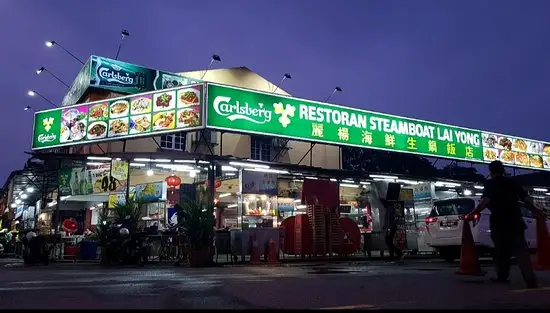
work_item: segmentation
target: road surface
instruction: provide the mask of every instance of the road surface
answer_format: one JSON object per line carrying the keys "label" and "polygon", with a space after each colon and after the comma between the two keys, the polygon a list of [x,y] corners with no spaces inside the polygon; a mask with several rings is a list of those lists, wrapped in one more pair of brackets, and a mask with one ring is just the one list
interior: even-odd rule
{"label": "road surface", "polygon": [[108,308],[133,309],[256,309],[260,308],[297,309],[502,309],[550,309],[550,272],[537,272],[542,287],[537,290],[526,290],[517,268],[513,268],[512,281],[510,285],[499,285],[489,282],[492,270],[484,277],[464,277],[455,274],[457,264],[448,264],[437,261],[408,260],[402,265],[386,264],[380,261],[330,264],[294,264],[290,266],[239,266],[198,269],[168,266],[160,266],[103,268],[98,265],[76,264],[59,264],[47,266],[25,267],[0,262],[0,309],[104,309]]}

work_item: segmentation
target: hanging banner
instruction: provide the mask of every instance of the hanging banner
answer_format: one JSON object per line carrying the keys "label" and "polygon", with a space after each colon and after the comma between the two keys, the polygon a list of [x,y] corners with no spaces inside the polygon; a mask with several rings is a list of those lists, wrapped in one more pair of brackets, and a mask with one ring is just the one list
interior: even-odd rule
{"label": "hanging banner", "polygon": [[154,182],[156,183],[141,184],[135,186],[135,198],[138,199],[149,202],[153,202],[166,199],[166,189],[163,182]]}
{"label": "hanging banner", "polygon": [[129,162],[122,160],[115,159],[111,161],[111,176],[115,181],[116,186],[114,192],[125,192],[128,181],[129,169]]}
{"label": "hanging banner", "polygon": [[85,195],[109,192],[110,191],[115,191],[120,184],[110,176],[110,163],[100,163],[96,165],[88,165],[82,166],[68,167],[61,168],[59,171],[59,186],[61,196],[66,196]]}

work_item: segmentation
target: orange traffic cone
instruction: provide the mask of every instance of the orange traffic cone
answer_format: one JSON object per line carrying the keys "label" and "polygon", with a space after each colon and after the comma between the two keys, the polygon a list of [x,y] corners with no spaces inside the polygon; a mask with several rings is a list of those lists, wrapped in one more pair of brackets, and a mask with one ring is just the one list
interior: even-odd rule
{"label": "orange traffic cone", "polygon": [[271,238],[269,241],[268,260],[268,264],[277,264],[279,263],[278,256],[278,249],[277,249],[275,241]]}
{"label": "orange traffic cone", "polygon": [[545,218],[541,216],[536,218],[537,247],[537,251],[534,266],[535,269],[540,270],[550,270],[550,237],[547,226],[545,222]]}
{"label": "orange traffic cone", "polygon": [[469,223],[469,218],[465,218],[463,222],[462,241],[460,260],[460,266],[456,274],[464,275],[477,276],[482,276],[486,273],[482,271],[480,265],[476,252],[473,237]]}
{"label": "orange traffic cone", "polygon": [[260,253],[257,240],[256,239],[251,237],[250,239],[252,243],[251,242],[251,247],[250,251],[251,255],[250,262],[252,264],[257,264],[261,263],[260,257]]}

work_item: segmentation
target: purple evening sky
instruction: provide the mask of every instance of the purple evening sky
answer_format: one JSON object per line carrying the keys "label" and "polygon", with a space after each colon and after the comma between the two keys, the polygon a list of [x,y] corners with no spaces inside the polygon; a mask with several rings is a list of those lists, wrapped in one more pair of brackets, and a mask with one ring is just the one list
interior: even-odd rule
{"label": "purple evening sky", "polygon": [[337,84],[345,91],[334,96],[332,101],[345,105],[474,128],[479,128],[550,141],[547,128],[550,109],[550,1],[544,0],[415,0],[346,0],[336,1],[314,0],[270,0],[194,1],[184,0],[134,1],[1,0],[0,5],[0,90],[3,97],[3,122],[0,127],[0,139],[6,143],[0,163],[0,186],[11,171],[22,167],[31,145],[32,114],[22,110],[27,105],[46,110],[48,103],[25,96],[30,87],[58,103],[67,89],[48,75],[35,76],[34,71],[42,65],[70,84],[80,68],[80,64],[58,49],[47,49],[44,40],[56,40],[82,59],[92,54],[114,58],[122,27],[132,32],[122,48],[120,60],[168,71],[185,71],[205,68],[214,52],[222,57],[221,67],[247,66],[277,84],[283,72],[290,72],[293,78],[282,86],[295,96],[316,99],[325,98]]}

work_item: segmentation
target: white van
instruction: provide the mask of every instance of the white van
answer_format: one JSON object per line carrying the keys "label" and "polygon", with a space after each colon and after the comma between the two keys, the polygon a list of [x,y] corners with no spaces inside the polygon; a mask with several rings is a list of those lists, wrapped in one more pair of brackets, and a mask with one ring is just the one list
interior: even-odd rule
{"label": "white van", "polygon": [[[428,245],[436,249],[441,257],[448,261],[452,261],[460,257],[460,254],[464,216],[474,210],[480,199],[468,198],[455,198],[450,199],[435,201],[434,206],[430,214],[426,219],[426,226],[427,232],[426,241]],[[470,222],[470,226],[475,244],[478,251],[478,255],[484,255],[491,254],[494,245],[491,238],[489,223],[489,219],[491,213],[489,209],[485,209],[478,215],[474,216],[474,220]],[[535,250],[537,246],[536,235],[536,221],[531,212],[523,204],[521,207],[523,218],[527,227],[525,231],[525,238],[530,249]],[[550,222],[546,221],[548,227]]]}

